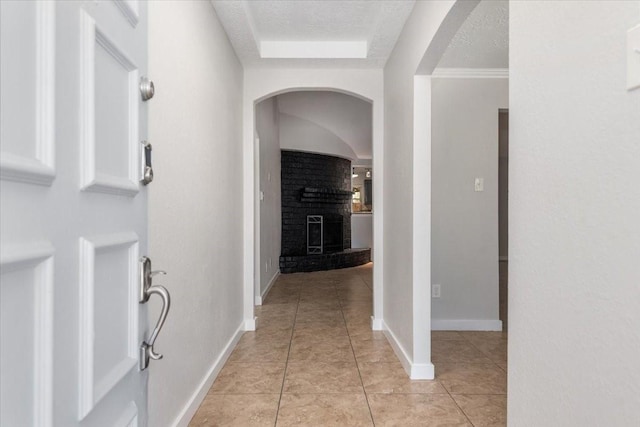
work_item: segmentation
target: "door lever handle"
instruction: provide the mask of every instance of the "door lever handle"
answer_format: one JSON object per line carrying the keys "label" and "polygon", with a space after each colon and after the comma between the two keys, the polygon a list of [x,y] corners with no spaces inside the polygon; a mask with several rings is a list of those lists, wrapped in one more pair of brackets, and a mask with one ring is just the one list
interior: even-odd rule
{"label": "door lever handle", "polygon": [[152,295],[157,295],[162,298],[163,304],[160,316],[149,338],[142,343],[140,349],[140,371],[145,370],[149,365],[150,359],[157,360],[162,359],[163,355],[155,352],[153,346],[166,320],[170,307],[171,302],[170,295],[165,287],[158,285],[152,285],[152,277],[158,274],[166,275],[166,272],[161,270],[155,271],[151,271],[151,260],[147,257],[142,257],[140,261],[141,265],[141,286],[140,303],[146,303]]}
{"label": "door lever handle", "polygon": [[152,285],[147,291],[148,296],[155,294],[160,296],[163,301],[163,305],[160,317],[149,339],[143,342],[140,348],[140,369],[143,370],[147,368],[149,364],[149,359],[158,360],[163,358],[163,355],[154,351],[154,344],[166,320],[170,307],[170,297],[169,293],[165,287],[157,285]]}

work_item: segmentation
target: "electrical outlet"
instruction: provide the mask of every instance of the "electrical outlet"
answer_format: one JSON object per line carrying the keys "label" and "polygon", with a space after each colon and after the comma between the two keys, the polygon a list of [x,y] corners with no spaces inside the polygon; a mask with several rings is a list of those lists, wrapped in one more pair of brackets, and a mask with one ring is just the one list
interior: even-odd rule
{"label": "electrical outlet", "polygon": [[433,284],[432,287],[432,298],[440,298],[441,296],[441,285],[439,284]]}

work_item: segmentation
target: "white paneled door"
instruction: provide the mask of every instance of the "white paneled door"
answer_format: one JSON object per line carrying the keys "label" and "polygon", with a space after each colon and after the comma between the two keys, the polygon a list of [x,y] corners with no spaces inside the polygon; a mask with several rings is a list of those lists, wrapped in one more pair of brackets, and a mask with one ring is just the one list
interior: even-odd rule
{"label": "white paneled door", "polygon": [[0,158],[1,257],[0,310],[0,426],[145,426],[147,418],[147,372],[139,369],[140,346],[149,332],[145,304],[140,304],[140,260],[147,250],[147,189],[140,182],[147,127],[147,103],[141,99],[140,81],[147,71],[147,33],[146,2],[135,0],[92,1],[0,0],[0,119],[1,135]]}

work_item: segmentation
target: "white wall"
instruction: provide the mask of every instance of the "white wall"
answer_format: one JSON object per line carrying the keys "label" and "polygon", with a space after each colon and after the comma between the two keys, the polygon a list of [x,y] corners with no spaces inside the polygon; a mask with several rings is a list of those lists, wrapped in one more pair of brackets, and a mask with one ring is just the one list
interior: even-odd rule
{"label": "white wall", "polygon": [[[432,171],[431,274],[432,284],[441,284],[441,298],[432,299],[432,329],[488,329],[501,330],[498,311],[498,151],[499,109],[508,107],[508,79],[492,78],[432,78]],[[484,179],[484,192],[477,192],[473,189],[476,176]]]}
{"label": "white wall", "polygon": [[352,214],[351,219],[351,236],[352,248],[373,248],[373,214],[369,213],[363,213],[359,214]]}
{"label": "white wall", "polygon": [[[454,1],[422,1],[416,3],[412,12],[384,69],[385,124],[384,167],[384,242],[384,319],[389,337],[397,352],[405,355],[401,358],[405,368],[415,378],[433,377],[433,366],[430,361],[430,310],[429,287],[430,276],[429,263],[429,206],[415,221],[424,221],[421,239],[414,241],[414,179],[419,178],[423,187],[429,182],[430,173],[428,168],[416,171],[413,166],[415,161],[424,165],[429,159],[429,151],[414,156],[414,77],[430,44],[441,24],[453,6]],[[422,269],[420,277],[414,275],[414,254]],[[420,200],[428,200],[431,187],[427,184]],[[421,107],[427,108],[431,101],[427,98]],[[375,174],[379,174],[379,168],[374,167]],[[426,177],[421,177],[420,172],[426,172]],[[419,248],[413,244],[427,246]]]}
{"label": "white wall", "polygon": [[282,94],[278,96],[278,107],[280,112],[292,116],[312,122],[329,131],[350,147],[355,154],[353,158],[372,159],[372,118],[371,103],[357,97],[342,93],[331,91],[302,91]]}
{"label": "white wall", "polygon": [[257,287],[256,302],[262,303],[262,298],[273,283],[279,272],[279,259],[281,251],[281,230],[282,226],[281,213],[281,158],[279,125],[280,115],[278,111],[276,97],[271,97],[256,105],[256,129],[260,142],[259,148],[260,190],[263,195],[260,205],[260,222],[261,226],[260,241],[260,257],[261,261],[260,276],[260,288]]}
{"label": "white wall", "polygon": [[640,189],[640,90],[626,92],[626,31],[640,23],[640,2],[636,1],[535,2],[511,2],[510,7],[510,111],[509,362],[508,425],[513,426],[640,426]]}
{"label": "white wall", "polygon": [[[244,75],[243,128],[243,167],[245,179],[243,183],[243,205],[244,217],[243,222],[244,266],[244,304],[245,328],[255,327],[254,314],[254,302],[255,284],[260,282],[259,271],[260,241],[254,237],[260,235],[260,214],[256,207],[259,203],[259,196],[256,190],[260,184],[256,161],[256,153],[260,150],[255,144],[254,103],[274,94],[295,90],[332,90],[357,95],[372,102],[373,130],[373,169],[379,171],[374,175],[373,196],[376,214],[374,218],[374,246],[383,247],[382,225],[384,216],[383,193],[384,172],[382,167],[383,149],[383,72],[378,69],[302,69],[246,69]],[[383,265],[381,256],[377,251],[374,260],[374,309],[373,327],[381,328],[382,323],[382,289]]]}
{"label": "white wall", "polygon": [[[184,412],[183,426],[195,410],[208,387],[202,380],[213,380],[217,360],[234,337],[242,321],[242,199],[240,183],[242,179],[242,69],[208,1],[149,1],[149,69],[156,88],[156,95],[149,103],[150,140],[153,145],[154,182],[150,186],[150,253],[154,268],[167,270],[169,276],[156,278],[156,282],[164,285],[171,291],[172,307],[156,345],[165,358],[151,363],[149,386],[149,426],[172,426]],[[156,314],[159,303],[152,299]]]}
{"label": "white wall", "polygon": [[306,152],[331,155],[353,160],[357,158],[357,155],[349,145],[335,134],[314,122],[284,113],[280,113],[280,147],[285,150],[303,151]]}

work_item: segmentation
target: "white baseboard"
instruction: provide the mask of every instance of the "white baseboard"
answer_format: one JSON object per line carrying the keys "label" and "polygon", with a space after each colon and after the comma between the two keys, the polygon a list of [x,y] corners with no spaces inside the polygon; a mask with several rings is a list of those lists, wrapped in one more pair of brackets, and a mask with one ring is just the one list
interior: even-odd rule
{"label": "white baseboard", "polygon": [[252,318],[254,319],[245,319],[242,326],[244,331],[255,331],[256,329],[256,317]]}
{"label": "white baseboard", "polygon": [[415,380],[430,380],[435,379],[435,368],[433,364],[429,363],[421,364],[413,363],[411,369],[410,379]]}
{"label": "white baseboard", "polygon": [[244,332],[243,328],[244,324],[241,324],[227,344],[218,358],[214,362],[202,381],[197,388],[185,406],[177,417],[173,424],[174,427],[187,427],[189,423],[197,411],[200,405],[206,396],[214,381],[240,339]]}
{"label": "white baseboard", "polygon": [[442,330],[465,331],[502,331],[502,321],[498,320],[492,320],[474,319],[470,320],[466,319],[432,319],[431,324],[431,329],[439,331]]}
{"label": "white baseboard", "polygon": [[381,319],[377,319],[373,316],[371,316],[371,324],[372,330],[376,331],[380,331],[384,330],[384,321]]}
{"label": "white baseboard", "polygon": [[255,299],[255,305],[258,306],[262,305],[264,300],[265,300],[268,293],[276,281],[280,274],[280,270],[278,269],[273,276],[269,282],[266,288],[262,291],[260,296],[256,296]]}
{"label": "white baseboard", "polygon": [[413,363],[412,359],[404,349],[393,332],[388,327],[382,320],[384,333],[395,353],[409,377],[413,380],[428,379],[430,380],[435,378],[435,369],[432,363],[419,364]]}

